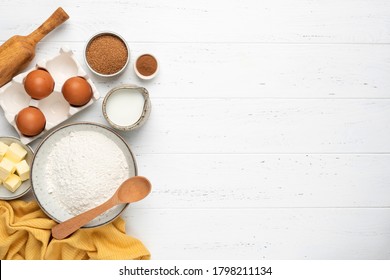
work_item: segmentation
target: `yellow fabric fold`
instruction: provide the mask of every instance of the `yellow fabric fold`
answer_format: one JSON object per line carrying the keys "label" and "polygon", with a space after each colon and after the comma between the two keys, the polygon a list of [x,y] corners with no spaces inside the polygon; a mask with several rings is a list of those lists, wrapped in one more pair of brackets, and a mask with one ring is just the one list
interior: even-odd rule
{"label": "yellow fabric fold", "polygon": [[4,260],[8,259],[35,260],[77,260],[87,259],[100,260],[145,260],[150,259],[150,253],[140,240],[127,235],[125,231],[125,223],[123,219],[119,217],[112,222],[101,227],[85,229],[80,229],[68,238],[61,240],[51,239],[51,228],[57,223],[46,216],[35,201],[26,202],[22,200],[4,201],[0,201],[0,259]]}

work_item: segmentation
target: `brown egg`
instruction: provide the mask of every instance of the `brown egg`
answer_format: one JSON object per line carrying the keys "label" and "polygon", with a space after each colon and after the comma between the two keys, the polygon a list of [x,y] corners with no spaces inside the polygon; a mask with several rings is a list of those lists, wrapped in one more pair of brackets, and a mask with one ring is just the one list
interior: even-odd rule
{"label": "brown egg", "polygon": [[62,93],[64,97],[72,106],[76,106],[76,107],[85,105],[86,104],[91,100],[92,96],[92,89],[90,85],[84,78],[80,77],[73,77],[71,78],[67,79],[62,88]]}
{"label": "brown egg", "polygon": [[55,84],[53,79],[49,72],[46,71],[41,69],[37,69],[30,72],[26,77],[24,81],[24,87],[28,95],[29,95],[34,99],[40,100],[48,96],[53,92],[54,88],[54,84]]}
{"label": "brown egg", "polygon": [[46,123],[46,119],[44,115],[41,111],[41,110],[35,107],[30,106],[21,110],[16,117],[16,123],[17,127],[22,134],[29,137],[38,135],[40,133],[44,130]]}

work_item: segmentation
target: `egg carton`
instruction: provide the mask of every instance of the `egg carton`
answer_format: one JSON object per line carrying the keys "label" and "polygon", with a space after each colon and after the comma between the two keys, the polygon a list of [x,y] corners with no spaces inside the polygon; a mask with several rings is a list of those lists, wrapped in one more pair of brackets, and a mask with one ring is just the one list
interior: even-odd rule
{"label": "egg carton", "polygon": [[[50,130],[62,123],[74,115],[90,106],[101,97],[96,87],[85,71],[82,68],[76,59],[72,51],[66,47],[62,47],[57,55],[49,59],[45,59],[37,63],[35,67],[16,76],[7,84],[0,88],[0,104],[7,120],[16,130],[22,143],[27,144],[42,136]],[[32,99],[25,91],[23,82],[28,73],[37,69],[45,69],[50,73],[53,78],[55,83],[54,90],[49,96],[43,99],[39,100]],[[79,107],[71,106],[65,99],[61,91],[63,85],[67,79],[76,76],[84,77],[91,86],[93,94],[92,98],[86,105]],[[22,134],[17,128],[15,120],[19,111],[29,106],[38,107],[46,117],[46,125],[44,130],[38,135],[32,137],[28,137]]]}

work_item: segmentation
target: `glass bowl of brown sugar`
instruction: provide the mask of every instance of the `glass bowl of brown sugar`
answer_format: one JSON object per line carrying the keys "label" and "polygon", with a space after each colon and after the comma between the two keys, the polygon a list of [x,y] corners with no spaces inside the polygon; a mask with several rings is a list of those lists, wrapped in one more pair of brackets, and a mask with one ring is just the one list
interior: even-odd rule
{"label": "glass bowl of brown sugar", "polygon": [[101,77],[113,77],[123,72],[127,66],[130,59],[130,51],[125,39],[118,34],[110,31],[103,31],[105,32],[100,32],[92,36],[87,42],[84,53],[85,61],[91,72]]}

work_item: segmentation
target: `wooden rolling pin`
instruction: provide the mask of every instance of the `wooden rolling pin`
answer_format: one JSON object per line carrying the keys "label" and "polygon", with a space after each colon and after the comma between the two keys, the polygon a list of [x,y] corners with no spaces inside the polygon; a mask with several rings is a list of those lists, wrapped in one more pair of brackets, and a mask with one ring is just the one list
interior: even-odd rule
{"label": "wooden rolling pin", "polygon": [[35,56],[35,50],[37,43],[53,30],[64,22],[69,18],[68,14],[60,7],[40,26],[37,29],[27,36],[14,35],[0,46],[0,87],[7,83],[27,66]]}

